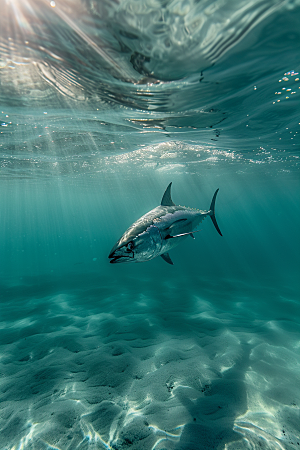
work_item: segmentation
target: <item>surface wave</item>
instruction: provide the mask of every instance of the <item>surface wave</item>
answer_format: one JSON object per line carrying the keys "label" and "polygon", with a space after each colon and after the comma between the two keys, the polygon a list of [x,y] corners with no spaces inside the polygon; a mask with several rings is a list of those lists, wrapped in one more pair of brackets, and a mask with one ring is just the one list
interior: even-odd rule
{"label": "surface wave", "polygon": [[[160,2],[125,0],[117,2],[91,2],[87,1],[65,2],[49,2],[42,0],[27,0],[23,3],[13,0],[6,2],[1,17],[0,65],[2,72],[20,65],[34,64],[39,75],[62,95],[78,100],[85,100],[93,97],[103,101],[144,109],[168,110],[172,107],[167,98],[179,91],[176,81],[185,79],[188,85],[192,81],[191,91],[195,90],[192,82],[199,78],[202,71],[216,64],[229,50],[233,49],[248,36],[247,46],[255,44],[259,36],[258,24],[266,25],[274,13],[281,14],[298,6],[298,2],[275,0],[262,1],[258,0],[226,2],[221,1],[213,2],[178,1]],[[27,78],[27,89],[31,89],[36,83],[35,76]],[[188,91],[184,94],[189,100],[196,94]],[[186,91],[187,86],[183,83],[182,88]]]}

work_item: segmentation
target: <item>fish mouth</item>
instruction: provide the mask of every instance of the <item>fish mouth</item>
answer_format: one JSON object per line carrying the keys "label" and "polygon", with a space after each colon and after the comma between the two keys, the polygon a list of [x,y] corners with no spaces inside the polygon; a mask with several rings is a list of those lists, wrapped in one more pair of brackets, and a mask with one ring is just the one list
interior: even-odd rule
{"label": "fish mouth", "polygon": [[132,255],[115,255],[113,251],[108,257],[110,259],[110,263],[113,264],[126,262],[130,262],[134,259],[134,255],[132,252]]}
{"label": "fish mouth", "polygon": [[122,259],[122,258],[121,254],[120,256],[113,255],[109,255],[108,259],[109,257],[110,259],[110,263],[113,264],[123,262],[119,260]]}

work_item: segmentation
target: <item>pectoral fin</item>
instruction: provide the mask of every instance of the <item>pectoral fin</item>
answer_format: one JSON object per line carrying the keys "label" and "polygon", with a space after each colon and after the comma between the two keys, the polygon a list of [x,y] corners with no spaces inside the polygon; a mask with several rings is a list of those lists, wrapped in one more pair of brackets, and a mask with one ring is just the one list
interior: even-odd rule
{"label": "pectoral fin", "polygon": [[169,253],[165,253],[160,255],[164,261],[171,265],[173,265],[173,263],[169,255]]}
{"label": "pectoral fin", "polygon": [[193,239],[195,239],[194,234],[195,233],[202,231],[203,230],[196,230],[198,231],[183,233],[176,235],[173,236],[169,235],[165,236],[165,238],[166,240],[176,238],[190,235]]}

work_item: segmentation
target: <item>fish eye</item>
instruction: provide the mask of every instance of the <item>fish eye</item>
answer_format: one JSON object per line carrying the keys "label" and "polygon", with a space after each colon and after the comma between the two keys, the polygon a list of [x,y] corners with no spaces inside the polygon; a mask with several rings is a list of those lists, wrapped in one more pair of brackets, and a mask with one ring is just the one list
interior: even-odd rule
{"label": "fish eye", "polygon": [[130,241],[126,246],[126,247],[128,251],[132,251],[134,247],[134,245],[133,241]]}

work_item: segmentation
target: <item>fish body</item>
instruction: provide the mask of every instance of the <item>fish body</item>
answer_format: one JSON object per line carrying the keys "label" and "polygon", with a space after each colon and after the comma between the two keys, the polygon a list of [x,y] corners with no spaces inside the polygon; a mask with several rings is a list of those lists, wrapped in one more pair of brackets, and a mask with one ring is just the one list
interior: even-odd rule
{"label": "fish body", "polygon": [[170,182],[162,198],[161,204],[144,215],[130,226],[116,243],[109,254],[111,264],[126,262],[142,262],[151,260],[160,255],[168,264],[173,264],[168,252],[183,241],[189,236],[194,237],[193,232],[206,217],[210,216],[219,234],[222,235],[215,219],[215,201],[218,190],[214,194],[210,209],[206,211],[195,209],[174,204],[171,198],[171,184]]}

